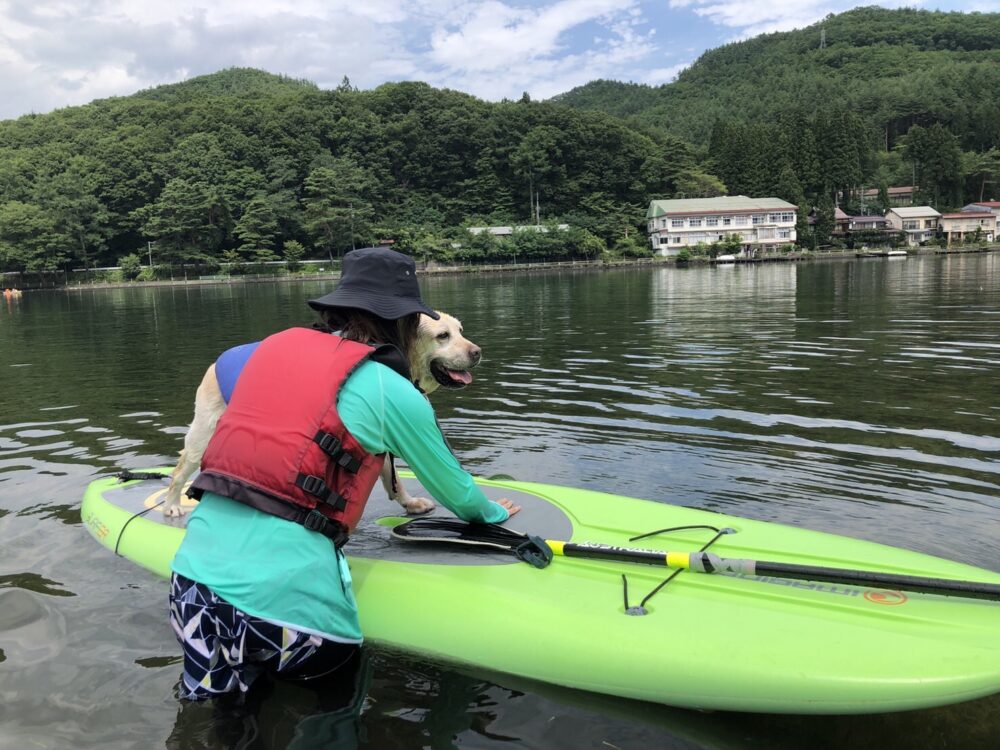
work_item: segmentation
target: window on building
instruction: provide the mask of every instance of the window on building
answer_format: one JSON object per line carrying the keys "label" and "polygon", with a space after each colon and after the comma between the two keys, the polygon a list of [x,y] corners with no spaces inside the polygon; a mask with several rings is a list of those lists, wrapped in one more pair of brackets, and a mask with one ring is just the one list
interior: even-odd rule
{"label": "window on building", "polygon": [[722,225],[725,226],[731,226],[732,222],[732,217],[727,216],[723,216],[722,219]]}
{"label": "window on building", "polygon": [[791,229],[779,229],[777,233],[779,239],[790,239],[791,235]]}
{"label": "window on building", "polygon": [[735,216],[735,224],[738,226],[747,226],[749,217],[745,215]]}
{"label": "window on building", "polygon": [[903,220],[902,224],[903,230],[915,230],[920,228],[920,222],[917,220]]}
{"label": "window on building", "polygon": [[694,228],[701,227],[702,223],[702,218],[690,218],[689,221],[689,227]]}
{"label": "window on building", "polygon": [[672,219],[671,224],[672,228],[684,228],[684,219]]}
{"label": "window on building", "polygon": [[780,215],[780,221],[784,223],[789,223],[795,221],[795,212],[782,212]]}
{"label": "window on building", "polygon": [[765,219],[765,215],[761,214],[753,214],[752,217],[752,224],[756,226],[757,225],[763,223]]}
{"label": "window on building", "polygon": [[706,217],[706,226],[710,227],[714,227],[718,226],[719,221],[718,217]]}
{"label": "window on building", "polygon": [[679,244],[682,242],[682,238],[676,236],[671,238],[671,242],[674,244]]}

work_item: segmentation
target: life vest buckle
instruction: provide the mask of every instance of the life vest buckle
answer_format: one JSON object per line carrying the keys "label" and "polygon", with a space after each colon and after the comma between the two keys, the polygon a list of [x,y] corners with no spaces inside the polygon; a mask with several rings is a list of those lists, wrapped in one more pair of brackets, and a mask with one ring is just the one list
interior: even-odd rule
{"label": "life vest buckle", "polygon": [[294,484],[299,487],[304,491],[316,497],[325,503],[331,494],[330,490],[324,481],[319,477],[299,473]]}
{"label": "life vest buckle", "polygon": [[324,452],[333,459],[337,459],[342,452],[341,443],[333,434],[320,430],[314,435],[314,440]]}
{"label": "life vest buckle", "polygon": [[304,517],[301,524],[311,531],[322,532],[329,521],[324,515],[317,510],[313,509],[308,512]]}
{"label": "life vest buckle", "polygon": [[355,458],[343,448],[341,441],[334,435],[319,429],[313,439],[321,449],[329,456],[330,460],[335,462],[339,467],[351,473],[357,473],[362,463]]}

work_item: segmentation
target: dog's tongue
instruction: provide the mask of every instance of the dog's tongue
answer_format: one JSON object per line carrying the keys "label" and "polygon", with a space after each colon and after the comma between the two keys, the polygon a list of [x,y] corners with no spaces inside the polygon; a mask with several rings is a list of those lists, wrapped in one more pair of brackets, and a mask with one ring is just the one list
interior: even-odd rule
{"label": "dog's tongue", "polygon": [[463,371],[447,370],[448,374],[454,381],[463,383],[463,384],[467,385],[471,383],[473,379],[471,373],[467,371]]}

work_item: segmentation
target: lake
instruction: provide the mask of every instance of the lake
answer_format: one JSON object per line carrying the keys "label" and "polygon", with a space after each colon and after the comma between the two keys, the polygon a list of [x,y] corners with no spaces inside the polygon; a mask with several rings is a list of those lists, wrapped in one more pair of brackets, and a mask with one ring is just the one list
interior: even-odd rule
{"label": "lake", "polygon": [[[431,397],[443,428],[461,461],[474,473],[576,486],[855,536],[1000,570],[1000,254],[689,268],[644,268],[520,275],[423,277],[424,296],[430,303],[459,317],[486,355],[469,389]],[[761,716],[690,711],[615,699],[372,649],[358,675],[363,701],[358,722],[331,697],[288,685],[276,685],[254,714],[215,704],[182,704],[175,698],[179,649],[166,620],[166,584],[99,546],[79,521],[79,500],[88,481],[118,469],[173,464],[191,415],[195,388],[208,364],[224,349],[312,319],[304,301],[329,291],[329,281],[27,293],[0,306],[0,748],[262,747],[475,748],[692,748],[993,747],[1000,730],[1000,696],[936,710],[857,717]]]}

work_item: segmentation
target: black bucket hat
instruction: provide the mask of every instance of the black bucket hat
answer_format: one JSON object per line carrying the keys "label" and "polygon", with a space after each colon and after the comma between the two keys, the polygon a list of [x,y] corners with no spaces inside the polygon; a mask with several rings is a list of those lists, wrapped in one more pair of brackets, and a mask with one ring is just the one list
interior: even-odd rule
{"label": "black bucket hat", "polygon": [[340,279],[335,290],[320,298],[308,301],[308,305],[318,312],[328,308],[354,308],[364,310],[387,320],[396,320],[410,314],[419,312],[438,320],[440,316],[422,301],[416,275],[415,263],[411,257],[386,247],[369,247],[351,251],[344,256]]}

